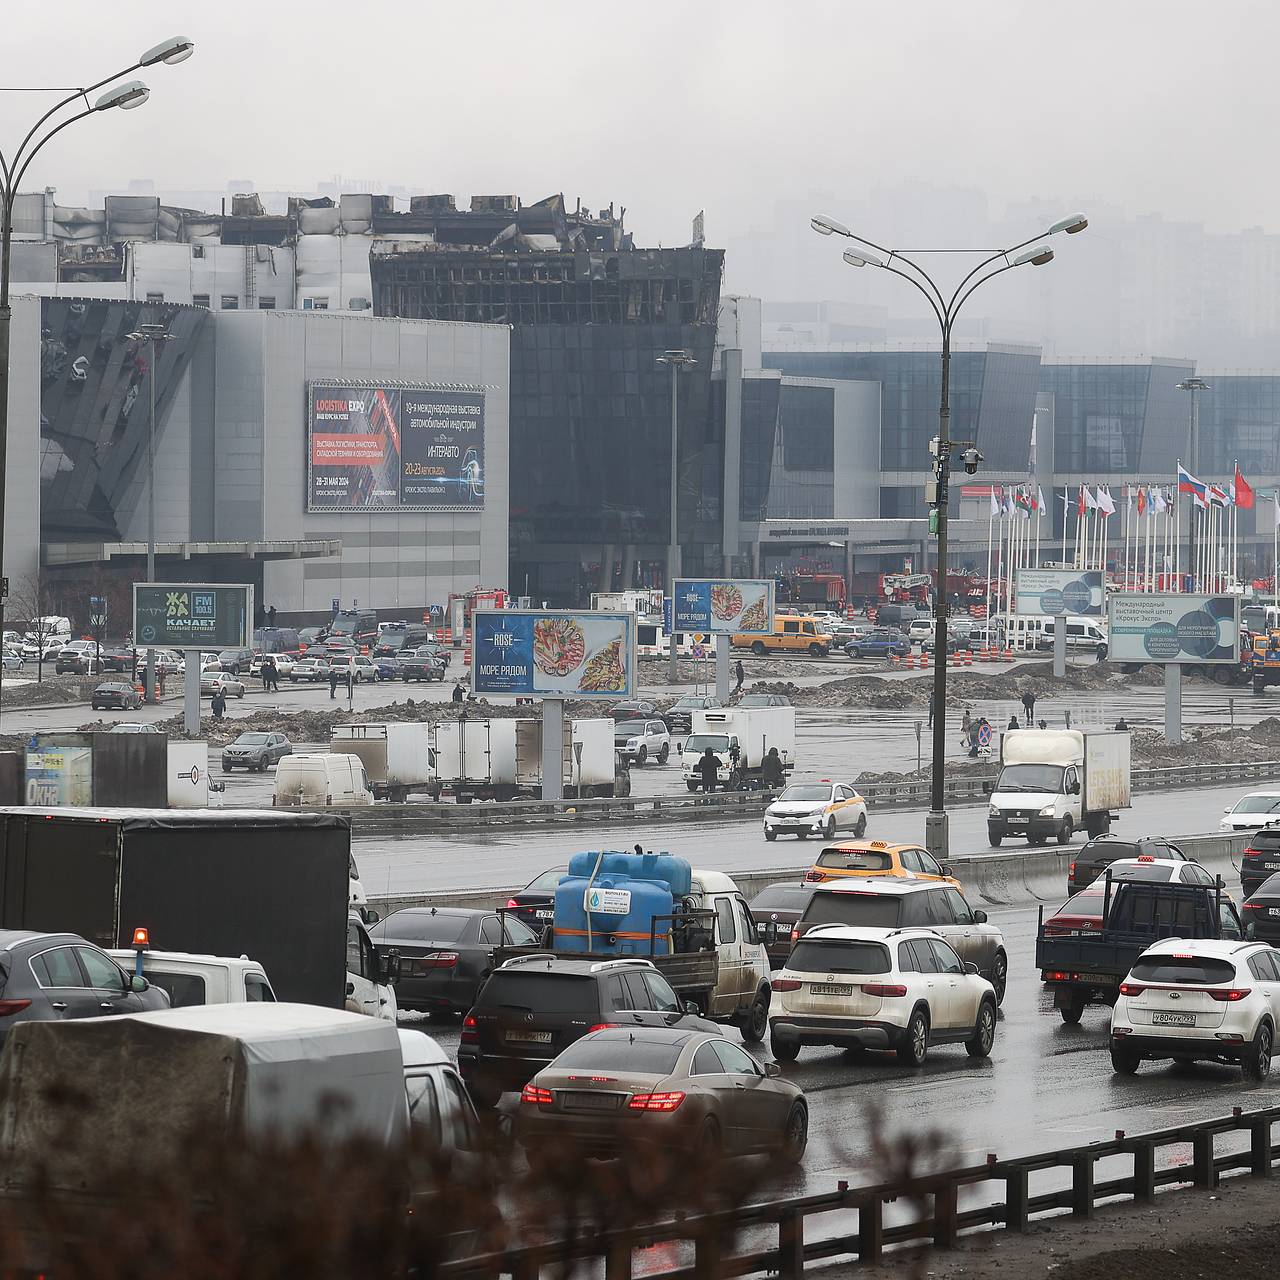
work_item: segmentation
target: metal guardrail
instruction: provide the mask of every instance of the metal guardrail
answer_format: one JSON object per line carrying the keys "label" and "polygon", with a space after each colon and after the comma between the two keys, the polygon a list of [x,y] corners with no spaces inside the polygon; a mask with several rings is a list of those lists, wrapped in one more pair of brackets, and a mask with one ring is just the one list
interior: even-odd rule
{"label": "metal guardrail", "polygon": [[[776,792],[746,791],[616,798],[590,798],[554,802],[534,800],[464,804],[419,803],[378,805],[347,810],[355,836],[416,832],[424,828],[470,828],[517,823],[528,825],[630,821],[640,817],[676,820],[711,820],[739,816],[760,816]],[[1212,786],[1218,783],[1280,777],[1280,761],[1194,764],[1132,771],[1133,790]],[[922,808],[930,803],[930,785],[927,779],[865,784],[858,789],[871,806],[879,808]],[[953,803],[981,803],[991,791],[996,775],[967,775],[946,780],[946,799]]]}
{"label": "metal guardrail", "polygon": [[[809,1264],[840,1256],[871,1263],[880,1261],[887,1246],[923,1242],[942,1249],[954,1247],[961,1230],[986,1226],[1024,1233],[1032,1220],[1067,1208],[1075,1218],[1090,1218],[1100,1201],[1123,1197],[1150,1204],[1158,1188],[1179,1183],[1213,1189],[1223,1174],[1243,1170],[1257,1177],[1268,1177],[1280,1153],[1272,1141],[1272,1127],[1280,1117],[1280,1106],[1246,1112],[1237,1107],[1227,1117],[1130,1136],[1118,1129],[1115,1139],[1004,1161],[991,1154],[983,1164],[920,1177],[909,1185],[887,1184],[851,1188],[843,1180],[836,1191],[748,1205],[720,1212],[602,1233],[587,1241],[552,1241],[442,1264],[437,1274],[448,1277],[478,1274],[537,1280],[544,1267],[593,1260],[603,1261],[606,1280],[632,1280],[634,1250],[658,1243],[692,1243],[695,1255],[693,1267],[645,1273],[646,1280],[696,1280],[775,1273],[787,1280],[800,1280]],[[819,1239],[807,1239],[808,1220],[824,1213],[855,1211],[855,1229]],[[742,1254],[730,1253],[736,1234],[747,1227],[774,1228],[778,1234],[776,1247]],[[1057,1168],[1070,1169],[1070,1186],[1031,1195],[1030,1175]],[[884,1206],[895,1201],[929,1206],[915,1220],[885,1225]],[[1131,1173],[1099,1182],[1096,1166],[1101,1159],[1130,1156]],[[979,1186],[997,1189],[998,1199],[971,1209],[960,1208],[962,1191]],[[1218,1155],[1214,1149],[1218,1135],[1244,1132],[1249,1136],[1248,1150]],[[1157,1168],[1157,1154],[1168,1147],[1191,1145],[1192,1162]]]}

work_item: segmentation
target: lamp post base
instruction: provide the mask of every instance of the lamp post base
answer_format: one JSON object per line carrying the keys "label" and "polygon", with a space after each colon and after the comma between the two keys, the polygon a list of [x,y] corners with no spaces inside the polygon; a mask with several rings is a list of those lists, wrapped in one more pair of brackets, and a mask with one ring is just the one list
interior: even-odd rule
{"label": "lamp post base", "polygon": [[925,845],[928,852],[939,862],[945,862],[949,855],[949,815],[944,812],[931,812],[926,815],[925,836]]}

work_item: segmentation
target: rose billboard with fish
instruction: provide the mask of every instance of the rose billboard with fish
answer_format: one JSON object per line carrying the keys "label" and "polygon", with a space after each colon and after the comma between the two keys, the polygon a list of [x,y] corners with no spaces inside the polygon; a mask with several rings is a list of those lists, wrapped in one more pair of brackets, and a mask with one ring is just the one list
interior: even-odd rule
{"label": "rose billboard with fish", "polygon": [[472,688],[477,695],[523,695],[571,699],[622,699],[635,694],[635,614],[590,611],[476,610],[473,614]]}
{"label": "rose billboard with fish", "polygon": [[698,632],[716,634],[771,634],[773,625],[775,583],[770,580],[677,579],[675,586],[675,631],[681,633]]}

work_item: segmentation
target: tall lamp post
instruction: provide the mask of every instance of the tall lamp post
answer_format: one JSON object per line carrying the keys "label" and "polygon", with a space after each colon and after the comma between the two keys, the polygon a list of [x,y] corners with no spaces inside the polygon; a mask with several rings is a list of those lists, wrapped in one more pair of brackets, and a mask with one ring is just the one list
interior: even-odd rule
{"label": "tall lamp post", "polygon": [[[160,63],[175,64],[188,59],[194,50],[194,42],[182,36],[169,38],[143,53],[137,62],[84,88],[78,88],[54,104],[33,125],[14,151],[6,155],[0,150],[0,574],[4,565],[5,504],[7,484],[7,447],[11,316],[10,297],[12,224],[14,204],[30,164],[46,143],[68,126],[91,115],[114,108],[128,110],[143,105],[150,91],[141,80],[130,80],[109,89],[92,102],[88,96],[137,70]],[[4,604],[8,591],[7,578],[0,577],[0,625],[2,629]],[[84,103],[84,109],[57,120],[59,114],[76,102]]]}
{"label": "tall lamp post", "polygon": [[931,810],[926,821],[926,845],[935,857],[945,858],[949,846],[944,779],[946,735],[947,567],[948,489],[953,448],[965,445],[961,456],[966,472],[973,474],[983,458],[972,441],[952,442],[949,429],[949,387],[952,331],[958,314],[974,291],[996,276],[1021,265],[1043,266],[1054,258],[1053,249],[1036,241],[1059,232],[1074,234],[1088,226],[1086,215],[1078,213],[1058,221],[1042,233],[1004,250],[972,250],[985,256],[947,296],[911,253],[951,252],[955,250],[893,250],[859,236],[837,221],[820,215],[811,219],[811,229],[825,236],[837,235],[854,241],[857,247],[844,251],[843,260],[852,267],[874,266],[899,276],[924,296],[939,323],[941,334],[941,387],[938,436],[930,445],[934,460],[934,477],[926,487],[930,532],[937,535],[937,585],[934,604],[934,666]]}
{"label": "tall lamp post", "polygon": [[[173,338],[163,323],[142,323],[138,330],[126,336],[139,345],[146,344],[148,353],[149,411],[146,460],[147,464],[147,528],[148,534],[146,572],[146,582],[155,582],[155,482],[154,459],[156,406],[156,378],[157,344],[161,347]],[[155,705],[158,701],[156,690],[155,647],[147,647],[145,694],[148,704]]]}
{"label": "tall lamp post", "polygon": [[[1193,476],[1199,479],[1199,393],[1211,390],[1211,386],[1199,377],[1194,376],[1175,385],[1176,390],[1190,392],[1191,405],[1188,447],[1188,466]],[[1188,519],[1188,567],[1192,580],[1192,590],[1200,590],[1200,586],[1195,558],[1195,504],[1193,498],[1190,503]]]}
{"label": "tall lamp post", "polygon": [[680,572],[680,551],[678,539],[678,380],[681,369],[697,364],[697,360],[688,350],[667,350],[657,358],[657,364],[670,366],[671,375],[670,500],[670,534],[667,561],[668,595],[671,613],[671,633],[669,645],[669,680],[673,686],[677,680],[677,666],[675,581]]}

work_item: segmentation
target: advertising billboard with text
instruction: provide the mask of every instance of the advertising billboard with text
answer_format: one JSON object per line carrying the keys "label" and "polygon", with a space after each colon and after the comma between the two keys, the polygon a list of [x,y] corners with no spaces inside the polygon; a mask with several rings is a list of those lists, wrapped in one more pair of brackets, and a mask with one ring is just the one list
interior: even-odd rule
{"label": "advertising billboard with text", "polygon": [[180,649],[218,649],[247,647],[250,642],[250,626],[253,614],[253,589],[252,585],[136,583],[134,587],[133,638],[135,646]]}
{"label": "advertising billboard with text", "polygon": [[636,614],[586,611],[476,610],[473,614],[472,686],[476,694],[520,695],[577,700],[616,700],[633,696],[635,689]]}
{"label": "advertising billboard with text", "polygon": [[1019,568],[1016,572],[1015,613],[1024,616],[1048,616],[1101,617],[1105,611],[1103,576],[1101,570]]}
{"label": "advertising billboard with text", "polygon": [[370,385],[347,382],[313,382],[308,385],[307,470],[307,510],[312,511],[388,511],[481,510],[484,505],[484,393],[395,384]]}
{"label": "advertising billboard with text", "polygon": [[677,579],[674,585],[675,613],[674,630],[679,633],[740,634],[772,634],[775,584],[773,580],[709,580]]}
{"label": "advertising billboard with text", "polygon": [[1116,593],[1109,599],[1108,658],[1114,662],[1174,664],[1233,663],[1239,662],[1239,596],[1219,596],[1184,593]]}

